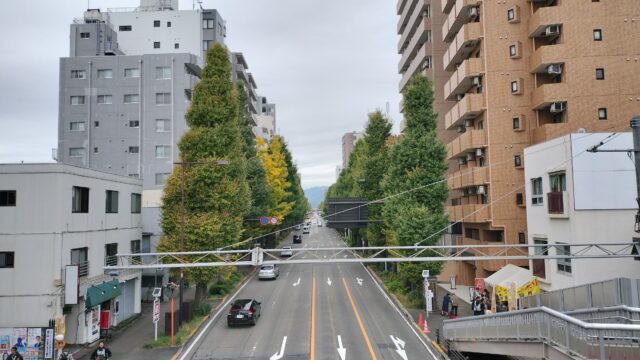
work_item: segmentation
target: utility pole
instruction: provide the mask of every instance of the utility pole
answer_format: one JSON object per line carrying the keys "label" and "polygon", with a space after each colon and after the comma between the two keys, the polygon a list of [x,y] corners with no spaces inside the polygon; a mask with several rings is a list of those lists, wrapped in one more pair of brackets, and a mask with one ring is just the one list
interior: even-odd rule
{"label": "utility pole", "polygon": [[633,150],[636,175],[637,196],[636,200],[638,205],[638,211],[636,215],[635,222],[635,231],[640,234],[640,116],[635,116],[630,120],[630,125],[632,129],[633,135]]}

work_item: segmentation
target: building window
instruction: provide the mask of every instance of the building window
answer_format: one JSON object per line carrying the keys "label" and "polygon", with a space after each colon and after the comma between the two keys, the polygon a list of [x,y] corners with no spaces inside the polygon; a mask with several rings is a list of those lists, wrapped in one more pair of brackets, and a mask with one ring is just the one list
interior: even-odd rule
{"label": "building window", "polygon": [[520,117],[513,117],[512,120],[512,127],[514,130],[518,130],[521,129]]}
{"label": "building window", "polygon": [[515,9],[513,8],[511,8],[507,10],[507,17],[508,21],[512,21],[515,20]]}
{"label": "building window", "polygon": [[515,155],[514,158],[514,163],[515,167],[520,167],[522,166],[521,157],[520,155]]}
{"label": "building window", "polygon": [[106,190],[106,213],[118,213],[118,200],[119,192],[117,191],[110,190]]}
{"label": "building window", "polygon": [[71,265],[78,265],[79,276],[87,276],[89,272],[88,259],[88,247],[83,248],[71,249]]}
{"label": "building window", "polygon": [[596,71],[596,80],[603,80],[605,79],[605,75],[604,70],[603,68],[597,68]]}
{"label": "building window", "polygon": [[526,236],[524,232],[519,232],[518,234],[519,244],[526,244]]}
{"label": "building window", "polygon": [[99,147],[94,147],[93,149],[93,153],[98,154],[99,152]]}
{"label": "building window", "polygon": [[0,207],[10,207],[8,206],[15,207],[16,205],[16,196],[17,192],[14,190],[0,190]]}
{"label": "building window", "polygon": [[139,152],[139,147],[137,146],[130,146],[128,152],[132,154],[138,154]]}
{"label": "building window", "polygon": [[140,69],[138,68],[126,68],[128,69],[124,69],[124,77],[127,78],[139,78],[140,76]]}
{"label": "building window", "polygon": [[156,173],[155,176],[155,185],[164,185],[170,174],[168,173]]}
{"label": "building window", "polygon": [[156,104],[159,105],[167,105],[171,104],[171,93],[156,93]]}
{"label": "building window", "polygon": [[204,51],[208,50],[209,47],[213,44],[213,40],[203,40],[203,49]]}
{"label": "building window", "polygon": [[71,122],[70,125],[70,131],[85,131],[85,122],[81,121],[83,122]]}
{"label": "building window", "polygon": [[71,73],[71,78],[74,79],[86,79],[86,71],[84,70],[72,70]]}
{"label": "building window", "polygon": [[172,25],[172,24],[169,20],[167,23],[167,27],[171,27]]}
{"label": "building window", "polygon": [[215,23],[214,19],[203,19],[203,29],[214,29]]}
{"label": "building window", "polygon": [[169,119],[156,119],[155,124],[156,122],[156,132],[167,132],[171,131],[171,123]]}
{"label": "building window", "polygon": [[125,104],[138,103],[140,102],[139,94],[125,94],[124,97],[124,102]]}
{"label": "building window", "polygon": [[153,43],[154,49],[159,49],[160,47],[160,42],[155,42]]}
{"label": "building window", "polygon": [[[542,278],[546,278],[545,259],[534,259],[532,261],[533,275]],[[544,256],[549,255],[548,250],[547,241],[542,239],[534,239],[534,245],[539,245],[534,248],[534,255],[540,256]]]}
{"label": "building window", "polygon": [[12,268],[14,267],[14,263],[15,253],[13,252],[0,252],[0,268]]}
{"label": "building window", "polygon": [[522,193],[516,193],[516,204],[519,205],[524,205],[524,197]]}
{"label": "building window", "polygon": [[598,108],[598,116],[599,120],[606,120],[607,118],[607,108]]}
{"label": "building window", "polygon": [[[133,240],[130,242],[130,246],[131,254],[139,254],[141,249],[141,241],[139,240]],[[134,262],[138,263],[142,262],[140,256],[135,256],[131,258]]]}
{"label": "building window", "polygon": [[88,32],[81,32],[80,34],[80,38],[82,39],[86,39],[90,38],[90,33]]}
{"label": "building window", "polygon": [[179,49],[179,43],[175,43],[174,45],[174,49]]}
{"label": "building window", "polygon": [[116,255],[117,253],[118,243],[111,243],[105,245],[105,265],[109,266],[113,266],[117,265],[117,259]]}
{"label": "building window", "polygon": [[112,104],[112,95],[98,95],[97,98],[97,104]]}
{"label": "building window", "polygon": [[[559,272],[570,274],[572,273],[571,258],[557,258],[557,268]],[[555,246],[558,256],[571,256],[571,250],[570,246],[566,245],[561,245],[559,246]]]}
{"label": "building window", "polygon": [[512,81],[511,84],[511,92],[514,93],[518,93],[519,91],[518,81]]}
{"label": "building window", "polygon": [[103,79],[110,79],[113,77],[113,73],[112,69],[99,69],[97,72],[97,74],[98,78]]}
{"label": "building window", "polygon": [[161,67],[156,67],[156,78],[157,80],[166,79],[171,79],[172,74],[172,70],[171,67],[165,66]]}
{"label": "building window", "polygon": [[157,145],[156,148],[156,158],[169,158],[171,155],[171,146],[167,145]]}
{"label": "building window", "polygon": [[141,194],[136,193],[132,193],[131,196],[131,213],[141,213]]}
{"label": "building window", "polygon": [[593,31],[593,35],[594,41],[602,41],[602,30],[600,29],[594,29]]}
{"label": "building window", "polygon": [[94,121],[94,127],[99,127],[100,125],[99,121]]}
{"label": "building window", "polygon": [[550,188],[551,192],[562,192],[566,191],[566,176],[564,172],[560,172],[560,173],[551,174],[549,177],[550,184]]}
{"label": "building window", "polygon": [[514,57],[517,56],[517,46],[514,44],[509,46],[509,55],[510,57]]}
{"label": "building window", "polygon": [[161,20],[154,20],[153,22],[153,26],[156,27],[160,27],[161,22],[159,21]]}
{"label": "building window", "polygon": [[83,187],[74,186],[72,189],[72,213],[89,213],[89,188]]}
{"label": "building window", "polygon": [[75,148],[69,148],[69,156],[72,157],[84,157],[85,153],[85,149],[82,147],[79,147]]}
{"label": "building window", "polygon": [[532,200],[532,205],[542,205],[543,203],[543,199],[542,178],[540,177],[532,179],[531,178]]}
{"label": "building window", "polygon": [[119,31],[132,31],[132,26],[130,25],[120,25],[119,27]]}
{"label": "building window", "polygon": [[138,128],[140,124],[139,121],[140,120],[130,120],[129,123],[129,127],[134,128]]}
{"label": "building window", "polygon": [[70,104],[73,105],[84,105],[85,103],[85,97],[83,96],[71,96],[70,99]]}

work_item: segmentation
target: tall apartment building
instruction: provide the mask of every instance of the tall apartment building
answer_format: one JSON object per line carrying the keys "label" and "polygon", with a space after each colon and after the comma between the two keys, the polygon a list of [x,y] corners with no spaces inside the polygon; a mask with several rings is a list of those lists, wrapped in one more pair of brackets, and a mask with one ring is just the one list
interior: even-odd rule
{"label": "tall apartment building", "polygon": [[342,138],[342,167],[343,169],[347,167],[349,162],[349,158],[351,154],[354,149],[356,142],[364,136],[363,132],[358,132],[354,131],[350,132],[344,134]]}
{"label": "tall apartment building", "polygon": [[[451,204],[448,208],[450,221],[462,221],[462,233],[457,240],[460,244],[511,244],[526,243],[527,235],[524,195],[524,148],[583,128],[588,132],[625,130],[631,116],[640,110],[640,84],[633,78],[640,65],[640,38],[634,35],[639,29],[640,2],[632,0],[604,1],[562,0],[398,0],[401,59],[399,69],[403,75],[400,90],[413,74],[422,71],[433,79],[436,96],[435,108],[439,115],[439,134],[447,144],[450,173]],[[453,265],[459,283],[472,283],[474,277],[484,277],[498,270],[507,261],[484,261],[472,263],[463,262]],[[514,261],[515,265],[528,266],[526,261]]]}

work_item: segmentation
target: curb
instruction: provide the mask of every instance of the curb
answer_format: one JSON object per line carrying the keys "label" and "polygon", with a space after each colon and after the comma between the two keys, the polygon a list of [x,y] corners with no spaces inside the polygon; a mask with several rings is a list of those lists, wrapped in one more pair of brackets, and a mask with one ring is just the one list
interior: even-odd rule
{"label": "curb", "polygon": [[233,289],[230,293],[226,295],[216,307],[212,309],[210,313],[204,317],[200,323],[187,337],[186,341],[181,345],[179,347],[175,354],[171,358],[170,360],[175,360],[180,357],[183,351],[185,346],[192,340],[193,335],[200,331],[203,325],[215,311],[219,310],[221,306],[225,303],[229,295],[230,294],[235,293],[236,290],[250,280],[251,277],[256,274],[257,269],[254,269],[247,274]]}

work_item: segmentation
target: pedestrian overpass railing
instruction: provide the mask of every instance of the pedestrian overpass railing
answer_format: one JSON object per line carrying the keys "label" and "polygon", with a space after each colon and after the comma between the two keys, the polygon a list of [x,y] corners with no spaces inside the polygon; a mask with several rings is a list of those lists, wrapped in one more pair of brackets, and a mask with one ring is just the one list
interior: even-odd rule
{"label": "pedestrian overpass railing", "polygon": [[523,342],[540,342],[552,346],[573,358],[586,359],[640,359],[640,325],[588,323],[565,314],[545,307],[541,307],[516,311],[455,319],[444,321],[443,328],[444,339],[452,341]]}
{"label": "pedestrian overpass railing", "polygon": [[631,324],[640,325],[640,308],[635,308],[623,305],[609,307],[584,309],[566,312],[565,314],[580,320],[591,323],[624,324]]}

